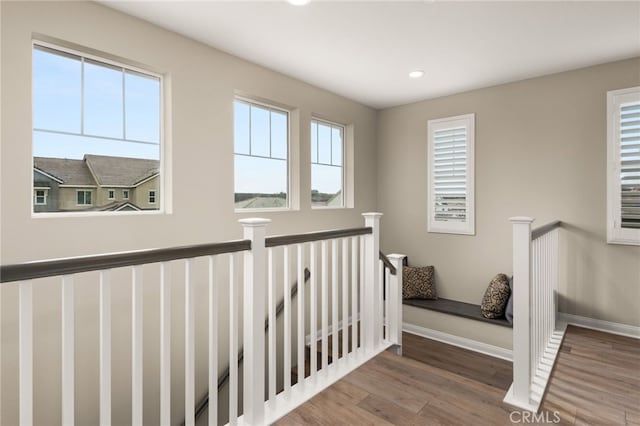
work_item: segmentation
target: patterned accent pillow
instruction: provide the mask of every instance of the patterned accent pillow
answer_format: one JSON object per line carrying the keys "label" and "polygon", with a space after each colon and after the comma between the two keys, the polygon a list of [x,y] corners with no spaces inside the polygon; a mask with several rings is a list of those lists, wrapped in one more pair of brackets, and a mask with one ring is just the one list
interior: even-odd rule
{"label": "patterned accent pillow", "polygon": [[403,299],[410,299],[414,298],[419,299],[437,299],[435,283],[434,268],[433,266],[420,267],[414,267],[404,266],[403,271]]}
{"label": "patterned accent pillow", "polygon": [[491,281],[482,299],[481,308],[482,315],[486,318],[493,319],[503,317],[505,313],[505,309],[511,292],[509,286],[509,278],[504,274],[497,274]]}

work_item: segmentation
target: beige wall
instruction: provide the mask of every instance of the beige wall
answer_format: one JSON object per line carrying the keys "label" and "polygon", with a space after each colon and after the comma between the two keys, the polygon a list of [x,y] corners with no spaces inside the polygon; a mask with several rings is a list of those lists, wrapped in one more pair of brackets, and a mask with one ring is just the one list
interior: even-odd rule
{"label": "beige wall", "polygon": [[[562,233],[561,298],[560,309],[565,312],[640,327],[640,247],[606,244],[606,91],[640,85],[640,59],[637,58],[493,87],[384,110],[378,113],[378,209],[384,213],[382,249],[407,253],[412,265],[435,265],[438,291],[441,296],[478,304],[491,278],[498,272],[511,273],[511,229],[507,218],[518,215],[534,216],[536,227],[558,218],[568,225]],[[468,236],[426,233],[427,120],[466,113],[476,113],[475,165],[476,201],[476,236]],[[405,309],[409,322],[456,334],[460,328],[451,326],[448,318],[433,316]],[[467,337],[507,347],[511,346],[510,335],[496,341],[497,330],[475,328],[465,331]]]}
{"label": "beige wall", "polygon": [[[2,264],[38,259],[239,239],[243,234],[237,220],[257,213],[234,213],[233,178],[233,106],[234,90],[292,107],[293,140],[299,140],[299,161],[294,172],[299,175],[301,197],[299,211],[258,214],[273,220],[268,229],[268,235],[362,225],[361,212],[376,209],[375,171],[376,167],[375,128],[376,111],[349,100],[234,57],[92,2],[7,2],[1,2],[2,119],[1,170],[2,185],[1,242]],[[33,34],[43,34],[141,63],[167,76],[171,150],[167,170],[172,171],[172,214],[119,215],[114,217],[31,218],[31,42]],[[312,210],[310,205],[309,128],[312,113],[340,123],[354,124],[354,209]],[[35,356],[36,424],[58,424],[60,420],[59,388],[60,313],[58,281],[48,285],[37,285],[34,291],[36,307],[35,332],[38,343]],[[97,283],[95,279],[76,283],[76,313],[79,326],[76,336],[78,362],[76,411],[78,424],[97,424]],[[114,424],[126,424],[129,413],[130,277],[130,273],[114,276],[114,364],[121,368],[114,379]],[[2,285],[2,425],[16,425],[17,405],[17,285]],[[158,305],[157,272],[145,270],[145,421],[157,425]],[[173,296],[175,318],[173,423],[180,422],[183,408],[180,319],[183,315],[183,291],[176,285]],[[206,325],[206,297],[198,297],[198,322]],[[206,346],[198,347],[197,368],[206,367]],[[199,373],[196,394],[201,395],[207,384]],[[185,274],[175,265],[176,283]],[[226,301],[226,287],[221,284],[220,300]],[[220,317],[225,319],[226,303],[222,303]],[[196,330],[206,336],[206,327]]]}

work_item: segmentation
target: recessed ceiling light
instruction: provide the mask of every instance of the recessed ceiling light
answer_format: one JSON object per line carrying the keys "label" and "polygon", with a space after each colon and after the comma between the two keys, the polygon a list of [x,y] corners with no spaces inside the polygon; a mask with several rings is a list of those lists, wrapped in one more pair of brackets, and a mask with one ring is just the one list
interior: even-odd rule
{"label": "recessed ceiling light", "polygon": [[409,73],[409,77],[414,78],[419,78],[424,76],[425,72],[422,70],[414,70]]}
{"label": "recessed ceiling light", "polygon": [[311,1],[309,0],[287,0],[290,4],[298,6],[300,6],[308,4]]}

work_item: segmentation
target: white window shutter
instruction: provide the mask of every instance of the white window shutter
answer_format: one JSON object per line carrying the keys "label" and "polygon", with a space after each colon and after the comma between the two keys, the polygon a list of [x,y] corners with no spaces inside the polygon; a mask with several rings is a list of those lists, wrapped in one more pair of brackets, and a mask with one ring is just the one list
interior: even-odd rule
{"label": "white window shutter", "polygon": [[474,138],[475,118],[472,114],[428,121],[428,165],[429,171],[428,194],[428,232],[434,232],[465,234],[475,234],[474,217]]}
{"label": "white window shutter", "polygon": [[620,106],[620,119],[619,123],[620,129],[620,175],[621,197],[621,227],[625,228],[640,229],[640,102]]}

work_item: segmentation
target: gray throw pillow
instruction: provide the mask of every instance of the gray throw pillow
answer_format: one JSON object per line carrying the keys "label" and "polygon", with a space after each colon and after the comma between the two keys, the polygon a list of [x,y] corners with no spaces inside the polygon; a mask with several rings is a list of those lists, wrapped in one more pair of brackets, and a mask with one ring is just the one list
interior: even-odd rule
{"label": "gray throw pillow", "polygon": [[512,275],[509,279],[510,296],[509,297],[505,310],[505,317],[510,324],[513,324],[513,277]]}

